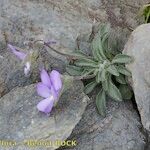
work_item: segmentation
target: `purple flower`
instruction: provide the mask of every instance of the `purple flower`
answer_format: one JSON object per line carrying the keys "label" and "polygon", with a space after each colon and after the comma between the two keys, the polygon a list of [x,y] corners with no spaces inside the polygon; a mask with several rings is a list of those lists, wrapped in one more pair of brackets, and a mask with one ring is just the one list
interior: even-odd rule
{"label": "purple flower", "polygon": [[38,95],[44,98],[45,98],[45,99],[38,103],[37,107],[39,111],[43,112],[47,114],[50,113],[54,105],[55,101],[57,101],[58,98],[60,94],[61,88],[62,90],[62,85],[61,76],[59,72],[55,70],[51,71],[51,72],[49,75],[46,70],[42,69],[41,73],[40,77],[41,75],[41,82],[37,84],[37,91]]}
{"label": "purple flower", "polygon": [[[26,59],[27,55],[27,54],[18,50],[13,46],[10,44],[8,44],[8,46],[12,53],[19,59],[23,61]],[[28,60],[25,64],[24,68],[24,72],[25,76],[28,76],[30,72],[31,65],[29,61]]]}
{"label": "purple flower", "polygon": [[8,45],[8,46],[12,53],[14,53],[20,60],[24,60],[25,59],[27,55],[23,52],[21,52],[18,50],[13,46],[9,44]]}

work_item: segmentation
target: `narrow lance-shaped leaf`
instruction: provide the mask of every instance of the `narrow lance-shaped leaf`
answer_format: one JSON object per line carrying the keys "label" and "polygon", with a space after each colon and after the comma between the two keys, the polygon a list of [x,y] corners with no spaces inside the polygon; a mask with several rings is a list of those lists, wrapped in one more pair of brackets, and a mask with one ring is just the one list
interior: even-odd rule
{"label": "narrow lance-shaped leaf", "polygon": [[101,79],[100,80],[100,75],[101,71],[98,71],[96,77],[96,82],[99,83],[100,83]]}
{"label": "narrow lance-shaped leaf", "polygon": [[134,59],[130,56],[123,54],[118,54],[113,58],[112,63],[131,63],[133,60]]}
{"label": "narrow lance-shaped leaf", "polygon": [[87,70],[85,69],[82,74],[82,76],[85,76],[86,78],[87,75],[94,74],[95,69],[89,69]]}
{"label": "narrow lance-shaped leaf", "polygon": [[122,74],[127,76],[131,76],[131,72],[125,67],[121,65],[117,66],[117,68],[118,72]]}
{"label": "narrow lance-shaped leaf", "polygon": [[102,36],[107,33],[108,33],[108,32],[110,29],[110,24],[105,25],[107,24],[103,24],[100,26],[100,30],[99,31],[101,35]]}
{"label": "narrow lance-shaped leaf", "polygon": [[113,98],[114,100],[118,101],[122,101],[122,97],[120,92],[118,88],[112,83],[111,78],[109,78],[108,83],[108,88],[107,92],[109,96]]}
{"label": "narrow lance-shaped leaf", "polygon": [[97,60],[103,60],[103,59],[99,52],[99,47],[100,41],[99,41],[95,38],[92,43],[92,51],[93,57]]}
{"label": "narrow lance-shaped leaf", "polygon": [[120,74],[119,76],[115,78],[118,83],[122,84],[126,84],[126,81],[124,75]]}
{"label": "narrow lance-shaped leaf", "polygon": [[99,45],[98,49],[99,53],[103,59],[107,59],[103,48],[102,37],[102,36],[99,32],[99,36],[97,37],[99,41]]}
{"label": "narrow lance-shaped leaf", "polygon": [[89,67],[87,66],[92,67],[97,67],[97,63],[94,61],[90,59],[81,59],[83,60],[79,60],[75,61],[75,63],[77,66],[81,66],[82,67],[86,66]]}
{"label": "narrow lance-shaped leaf", "polygon": [[80,67],[75,66],[71,65],[68,65],[66,68],[67,73],[71,74],[69,75],[77,76],[82,75],[83,69]]}
{"label": "narrow lance-shaped leaf", "polygon": [[100,74],[100,79],[101,81],[105,81],[106,79],[106,71],[107,70],[103,69]]}
{"label": "narrow lance-shaped leaf", "polygon": [[97,83],[94,81],[92,82],[91,82],[84,87],[84,91],[86,94],[90,94],[88,93],[92,92],[92,90],[96,87]]}
{"label": "narrow lance-shaped leaf", "polygon": [[114,65],[110,65],[107,69],[107,71],[111,74],[115,76],[119,76],[119,72],[118,71]]}
{"label": "narrow lance-shaped leaf", "polygon": [[122,95],[123,99],[125,99],[130,100],[131,99],[133,94],[128,85],[121,85],[120,84],[119,89]]}
{"label": "narrow lance-shaped leaf", "polygon": [[106,96],[105,91],[101,90],[96,97],[96,103],[97,109],[100,114],[100,115],[105,116],[106,116]]}
{"label": "narrow lance-shaped leaf", "polygon": [[93,56],[99,60],[102,60],[107,59],[104,48],[105,41],[107,40],[108,36],[108,28],[104,25],[105,26],[101,26],[99,31],[93,41],[92,44],[93,49],[92,50]]}
{"label": "narrow lance-shaped leaf", "polygon": [[106,79],[106,70],[104,69],[100,70],[97,72],[96,78],[96,82],[99,83],[101,81],[105,81]]}
{"label": "narrow lance-shaped leaf", "polygon": [[107,92],[108,88],[108,82],[111,75],[110,74],[106,74],[106,80],[104,81],[102,81],[102,86],[103,90]]}

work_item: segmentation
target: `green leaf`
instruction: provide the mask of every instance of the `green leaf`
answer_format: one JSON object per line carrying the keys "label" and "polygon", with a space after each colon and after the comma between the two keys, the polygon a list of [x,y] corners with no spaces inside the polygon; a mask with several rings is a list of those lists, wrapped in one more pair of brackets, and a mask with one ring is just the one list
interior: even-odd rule
{"label": "green leaf", "polygon": [[98,111],[100,115],[105,116],[106,114],[106,95],[104,91],[102,90],[101,90],[96,97],[96,104]]}
{"label": "green leaf", "polygon": [[105,81],[106,79],[106,72],[104,68],[100,73],[100,81]]}
{"label": "green leaf", "polygon": [[95,69],[94,73],[95,77],[99,71],[99,69]]}
{"label": "green leaf", "polygon": [[94,39],[92,43],[92,51],[93,57],[97,60],[103,60],[103,59],[99,52],[99,47],[100,41],[99,43],[97,39]]}
{"label": "green leaf", "polygon": [[124,54],[118,54],[113,58],[112,63],[129,63],[133,61],[132,57]]}
{"label": "green leaf", "polygon": [[104,91],[107,91],[108,89],[108,80],[106,80],[102,82],[102,87]]}
{"label": "green leaf", "polygon": [[101,82],[99,81],[105,81],[106,79],[106,73],[105,69],[101,69],[103,70],[98,71],[96,77],[96,82],[99,83]]}
{"label": "green leaf", "polygon": [[71,88],[73,84],[74,78],[73,76],[66,75],[62,75],[63,86],[61,92],[61,94]]}
{"label": "green leaf", "polygon": [[122,74],[127,76],[131,76],[132,75],[130,71],[127,69],[125,69],[127,68],[121,65],[117,66],[117,68],[118,72]]}
{"label": "green leaf", "polygon": [[90,74],[94,74],[95,69],[87,69],[89,70],[84,70],[82,74],[84,76],[86,76]]}
{"label": "green leaf", "polygon": [[88,93],[92,92],[92,90],[96,87],[97,83],[94,81],[92,82],[91,82],[84,87],[84,91],[86,94],[90,94]]}
{"label": "green leaf", "polygon": [[96,82],[99,83],[100,83],[101,79],[100,81],[100,71],[98,71],[96,77]]}
{"label": "green leaf", "polygon": [[102,60],[107,59],[105,52],[104,47],[106,40],[108,40],[108,26],[104,25],[102,26],[101,26],[99,31],[94,39],[92,43],[92,51],[94,58],[96,58],[98,60]]}
{"label": "green leaf", "polygon": [[108,32],[110,29],[110,24],[102,24],[100,27],[99,34],[103,37],[107,32],[108,34]]}
{"label": "green leaf", "polygon": [[80,67],[75,66],[71,65],[68,65],[66,68],[67,73],[71,74],[69,75],[77,76],[82,75],[83,69]]}
{"label": "green leaf", "polygon": [[114,65],[110,65],[107,69],[107,71],[111,74],[115,76],[119,76],[119,72],[118,71]]}
{"label": "green leaf", "polygon": [[113,98],[114,100],[118,101],[122,101],[122,97],[120,92],[118,88],[112,83],[111,78],[109,78],[108,84],[108,88],[107,92],[109,96]]}
{"label": "green leaf", "polygon": [[84,59],[80,60],[76,60],[75,63],[78,67],[79,66],[84,67],[84,66],[91,67],[97,67],[97,63],[94,61],[90,59]]}
{"label": "green leaf", "polygon": [[106,80],[101,82],[103,90],[106,91],[108,90],[108,84],[109,78],[111,75],[110,74],[106,74],[105,79]]}
{"label": "green leaf", "polygon": [[123,99],[124,99],[128,100],[131,99],[133,94],[128,85],[121,85],[120,84],[119,89],[122,95]]}
{"label": "green leaf", "polygon": [[116,81],[121,84],[126,84],[126,82],[125,78],[121,73],[117,78],[116,76]]}

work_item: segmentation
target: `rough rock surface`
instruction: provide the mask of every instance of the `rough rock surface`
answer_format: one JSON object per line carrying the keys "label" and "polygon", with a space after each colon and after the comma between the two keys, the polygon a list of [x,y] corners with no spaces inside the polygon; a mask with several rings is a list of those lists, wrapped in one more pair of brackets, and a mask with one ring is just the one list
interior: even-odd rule
{"label": "rough rock surface", "polygon": [[[75,40],[79,35],[87,32],[90,33],[91,29],[94,20],[95,18],[96,23],[109,22],[113,27],[117,27],[121,28],[120,33],[126,32],[125,37],[122,37],[124,42],[126,41],[126,37],[130,32],[131,28],[135,28],[138,24],[137,17],[137,13],[139,9],[144,3],[149,2],[146,0],[138,0],[134,1],[130,0],[124,1],[113,0],[109,1],[101,0],[78,0],[74,1],[70,0],[56,0],[58,1],[50,0],[11,0],[1,0],[0,3],[0,57],[0,63],[2,64],[0,67],[0,96],[7,92],[6,86],[6,82],[8,82],[9,88],[7,89],[11,89],[18,84],[24,86],[33,82],[30,80],[23,78],[17,81],[15,77],[19,78],[18,77],[18,71],[23,69],[16,66],[19,63],[7,54],[8,50],[6,47],[7,43],[10,43],[19,47],[23,49],[27,49],[29,41],[41,40],[42,39],[47,40],[45,41],[53,40],[57,42],[57,44],[53,46],[59,51],[73,50],[76,46]],[[46,49],[49,51],[50,55],[66,61],[66,58],[53,52],[52,50]],[[13,86],[9,82],[13,80]],[[58,63],[59,66],[63,63]],[[21,75],[23,73],[19,71]],[[7,77],[7,81],[5,80]]]}
{"label": "rough rock surface", "polygon": [[[29,41],[33,41],[41,39],[47,40],[54,40],[58,43],[52,47],[62,52],[68,50],[72,50],[77,46],[75,41],[78,36],[83,34],[90,33],[94,19],[96,23],[108,22],[115,28],[119,28],[119,33],[121,34],[122,44],[125,43],[129,34],[139,23],[137,15],[140,7],[150,0],[72,0],[0,0],[0,73],[0,96],[6,93],[6,91],[18,86],[24,86],[33,82],[34,81],[23,78],[22,73],[22,68],[18,68],[19,61],[14,57],[9,55],[6,46],[8,42],[23,49],[27,49]],[[140,132],[138,126],[140,124],[138,116],[131,106],[129,111],[128,108],[128,103],[116,105],[114,111],[110,111],[112,114],[110,118],[102,119],[96,113],[94,104],[89,104],[86,112],[89,112],[89,116],[85,114],[83,119],[77,127],[81,127],[78,134],[75,128],[74,136],[78,137],[79,141],[78,149],[93,149],[91,145],[95,146],[95,150],[97,145],[104,143],[104,149],[107,145],[111,146],[108,149],[112,146],[119,149],[121,148],[128,149],[130,148],[135,150],[139,146],[140,150],[142,150],[144,145],[143,136]],[[14,104],[18,100],[17,95],[12,99],[11,93],[15,93],[15,89],[1,99],[2,100],[8,98],[8,102],[14,99]],[[66,62],[66,58],[53,52],[54,51],[48,50],[49,54],[60,59],[64,62]],[[14,124],[11,124],[12,130],[10,135],[16,134],[13,138],[17,135],[16,129]],[[6,121],[8,120],[4,116],[9,116],[11,111],[4,111],[4,115],[0,115]],[[29,114],[21,111],[21,115],[17,113],[18,117],[23,116],[30,117]],[[13,123],[17,122],[19,127],[23,132],[22,126],[20,127],[21,122],[14,119]],[[119,124],[119,127],[115,128],[117,120],[126,124]],[[13,103],[7,108],[10,109],[19,108],[15,106],[12,107]],[[82,42],[84,50],[87,43],[85,38],[85,42]],[[39,126],[41,114],[39,118],[35,117]],[[27,103],[31,96],[25,101],[25,108],[27,107]],[[110,108],[114,108],[115,103],[111,103]],[[22,99],[18,104],[17,106],[24,104],[23,103]],[[6,124],[0,121],[4,128]],[[29,122],[30,118],[27,120],[19,120]],[[25,91],[26,87],[19,90]],[[38,134],[38,130],[32,134]],[[95,144],[93,141],[93,135],[95,138]],[[133,146],[135,141],[136,142],[135,149]],[[55,69],[55,63],[59,60],[53,62]],[[35,115],[35,109],[34,107],[33,115]],[[45,117],[44,123],[48,120]],[[0,108],[8,103],[4,103]],[[109,128],[113,127],[114,131]],[[2,129],[0,132],[5,133]],[[62,68],[62,66],[58,66],[58,68]],[[75,112],[75,108],[71,106]],[[70,108],[67,112],[70,113]],[[14,116],[15,119],[15,113],[12,113]],[[115,137],[116,141],[112,138]],[[109,125],[109,119],[111,122]],[[126,139],[127,136],[130,139]],[[18,87],[16,94],[19,89]],[[9,123],[6,128],[10,125]],[[59,65],[63,63],[60,62]],[[1,111],[5,109],[0,109]],[[103,129],[101,133],[101,128]],[[47,128],[48,124],[46,124]]]}
{"label": "rough rock surface", "polygon": [[63,62],[59,59],[57,59],[51,56],[48,52],[43,49],[38,49],[39,53],[39,55],[41,59],[37,59],[35,63],[31,63],[31,73],[30,77],[25,77],[23,69],[24,67],[24,65],[22,61],[18,60],[16,56],[14,56],[9,50],[4,54],[3,52],[3,57],[1,58],[0,59],[0,97],[7,93],[8,92],[12,89],[17,86],[20,87],[22,87],[36,82],[39,81],[39,73],[40,73],[39,69],[42,63],[43,65],[44,63],[45,68],[50,71],[50,70],[55,69],[62,73],[63,72],[64,72],[65,67]]}
{"label": "rough rock surface", "polygon": [[92,98],[88,105],[84,114],[81,120],[74,130],[69,139],[77,140],[77,146],[73,148],[59,148],[59,150],[65,150],[63,149],[70,150],[144,150],[146,141],[144,134],[140,131],[142,126],[140,122],[140,119],[137,113],[133,108],[132,103],[129,101],[118,103],[113,101],[109,99],[108,101],[107,110],[107,114],[106,118],[99,116],[95,107],[95,96],[92,96]]}
{"label": "rough rock surface", "polygon": [[134,90],[135,96],[136,101],[141,118],[144,128],[150,131],[150,69],[149,71],[150,65],[150,57],[149,59],[150,51],[150,45],[149,47],[150,40],[150,36],[149,32],[150,30],[150,26],[149,24],[145,24],[140,26],[133,32],[128,41],[123,52],[131,56],[133,56],[134,60],[134,62],[128,65],[127,66],[132,73],[132,85]]}
{"label": "rough rock surface", "polygon": [[[46,140],[50,141],[61,140],[65,140],[71,133],[76,124],[79,122],[87,104],[88,98],[82,91],[83,85],[80,81],[76,81],[72,87],[62,95],[58,104],[53,110],[49,117],[39,112],[36,107],[37,103],[43,98],[37,96],[35,89],[35,85],[32,85],[21,88],[16,88],[0,99],[0,139],[15,141],[18,143],[14,148],[16,150],[25,150],[28,148],[23,143],[24,140]],[[37,146],[35,150],[44,150],[48,148],[41,146]],[[57,148],[56,144],[55,147],[50,147],[49,150]]]}
{"label": "rough rock surface", "polygon": [[[24,78],[17,81],[11,76],[18,76],[18,69],[16,65],[19,63],[7,54],[8,50],[6,47],[7,43],[10,43],[19,47],[23,49],[27,49],[29,41],[33,41],[43,39],[47,41],[52,40],[57,41],[57,44],[53,46],[59,51],[73,50],[76,46],[75,40],[79,35],[87,32],[90,33],[91,29],[94,20],[95,18],[96,23],[108,22],[114,27],[121,27],[120,33],[126,32],[126,36],[122,37],[125,43],[127,35],[130,33],[131,28],[135,28],[138,24],[137,17],[137,13],[139,9],[144,3],[149,2],[146,0],[129,0],[125,1],[115,0],[108,1],[104,0],[75,0],[77,1],[69,0],[56,0],[58,1],[50,0],[0,0],[0,57],[0,63],[2,64],[0,67],[0,97],[7,91],[5,86],[7,81],[13,80],[13,85],[8,83],[10,89],[14,87],[18,84],[23,86],[28,85],[24,83],[29,83],[33,82]],[[66,61],[66,58],[51,51],[48,48],[50,55]],[[22,80],[22,83],[17,82]],[[19,70],[23,70],[20,67]],[[8,78],[6,82],[5,78]],[[63,63],[58,63],[59,65]]]}

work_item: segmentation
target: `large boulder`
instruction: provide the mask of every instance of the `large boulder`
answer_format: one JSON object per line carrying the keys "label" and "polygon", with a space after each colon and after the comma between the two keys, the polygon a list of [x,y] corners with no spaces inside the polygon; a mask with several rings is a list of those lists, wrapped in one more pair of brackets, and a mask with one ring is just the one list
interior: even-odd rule
{"label": "large boulder", "polygon": [[127,65],[127,67],[132,73],[132,80],[130,80],[134,90],[135,98],[138,108],[141,118],[142,123],[145,129],[148,129],[146,130],[150,131],[150,68],[150,56],[149,58],[150,52],[150,44],[149,46],[150,40],[150,26],[149,24],[146,24],[139,26],[131,35],[124,49],[124,53],[125,53],[133,57],[134,59],[133,63]]}
{"label": "large boulder", "polygon": [[[118,0],[107,1],[103,0],[78,0],[74,1],[70,0],[56,0],[58,1],[50,0],[40,0],[28,0],[24,1],[16,0],[1,0],[0,3],[0,65],[0,97],[6,93],[11,89],[18,85],[23,86],[33,83],[33,80],[28,79],[23,77],[22,67],[18,68],[18,64],[21,63],[8,54],[7,44],[10,43],[19,47],[25,50],[30,48],[28,44],[32,41],[44,39],[43,40],[47,41],[52,40],[56,41],[56,44],[52,45],[55,49],[61,52],[69,50],[73,50],[76,46],[76,38],[84,33],[90,33],[92,29],[94,19],[96,23],[103,22],[108,22],[114,27],[119,27],[120,29],[119,33],[124,33],[126,34],[120,38],[125,42],[132,28],[135,28],[138,24],[136,17],[140,7],[148,0],[133,0],[135,1],[129,0],[121,2]],[[66,61],[66,57],[57,54],[50,49],[49,48],[45,48],[50,55],[46,54],[48,62],[55,68],[62,68],[62,64]],[[52,61],[53,57],[57,57],[57,61]],[[59,60],[60,58],[63,62]]]}
{"label": "large boulder", "polygon": [[[38,145],[34,148],[37,150],[44,150],[48,149],[51,150],[55,149],[60,146],[55,144],[53,146],[47,147],[47,145],[43,146],[45,141],[49,141],[55,142],[56,140],[60,141],[64,141],[71,133],[74,128],[81,118],[84,111],[89,100],[87,96],[82,92],[83,88],[83,85],[81,81],[75,81],[71,88],[62,95],[59,101],[57,106],[51,112],[50,116],[46,116],[46,115],[39,112],[36,107],[37,104],[42,98],[38,96],[35,90],[35,85],[32,85],[20,88],[13,89],[13,90],[0,99],[0,139],[4,139],[6,143],[6,141],[12,141],[17,143],[13,148],[16,150],[24,150],[29,149],[32,144],[28,144],[29,140],[38,141],[43,141],[43,145]],[[0,149],[4,148],[2,144],[0,144]],[[26,141],[28,143],[23,143]]]}
{"label": "large boulder", "polygon": [[90,102],[87,107],[85,112],[81,120],[74,130],[73,131],[73,132],[69,138],[69,140],[76,140],[77,142],[77,146],[72,148],[67,148],[69,147],[64,148],[62,147],[58,150],[113,150],[144,150],[146,143],[146,138],[142,132],[142,126],[140,120],[140,119],[137,113],[133,108],[132,103],[129,101],[119,103],[115,102],[110,99],[107,99],[107,116],[104,118],[99,115],[95,107],[95,96],[93,96]]}

